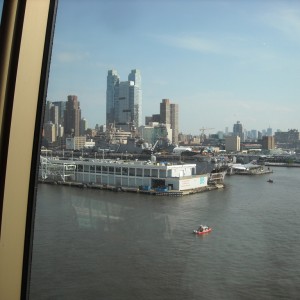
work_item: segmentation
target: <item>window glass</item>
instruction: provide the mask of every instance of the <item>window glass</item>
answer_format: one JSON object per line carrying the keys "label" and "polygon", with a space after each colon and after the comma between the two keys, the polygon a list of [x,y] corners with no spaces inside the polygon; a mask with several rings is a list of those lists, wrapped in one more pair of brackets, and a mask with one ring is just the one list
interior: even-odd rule
{"label": "window glass", "polygon": [[115,169],[115,173],[116,175],[120,175],[121,173],[121,167],[116,167]]}
{"label": "window glass", "polygon": [[[297,190],[300,168],[282,168],[277,165],[298,167],[300,142],[298,128],[283,136],[282,131],[299,126],[299,44],[300,4],[295,1],[244,1],[146,0],[112,1],[60,0],[58,10],[43,127],[42,154],[50,150],[52,158],[46,157],[41,168],[43,176],[38,183],[30,293],[30,299],[189,299],[296,299],[300,292],[299,232],[300,224],[300,209]],[[259,157],[249,156],[247,151],[265,144],[274,151],[273,162],[277,164],[258,176],[245,176],[246,168],[235,176],[225,176],[225,189],[210,178],[219,165],[250,164],[253,169],[260,158],[264,162],[272,151]],[[179,166],[169,170],[159,170],[160,165],[178,164],[193,164],[191,177],[189,170]],[[212,226],[212,232],[206,235],[193,234],[200,224]],[[205,193],[200,193],[209,180],[213,181]],[[274,148],[275,127],[280,141]],[[181,196],[192,189],[195,193]],[[219,154],[223,149],[222,160]]]}

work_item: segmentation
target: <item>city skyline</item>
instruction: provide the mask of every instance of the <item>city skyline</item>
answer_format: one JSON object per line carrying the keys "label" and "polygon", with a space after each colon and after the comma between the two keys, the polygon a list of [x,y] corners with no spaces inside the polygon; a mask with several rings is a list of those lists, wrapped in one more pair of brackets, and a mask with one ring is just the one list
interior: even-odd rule
{"label": "city skyline", "polygon": [[171,99],[180,106],[179,131],[184,133],[199,134],[199,128],[215,128],[215,131],[224,131],[227,126],[231,132],[234,123],[239,119],[247,130],[272,128],[276,130],[299,129],[300,89],[298,82],[300,64],[298,35],[300,35],[300,4],[292,1],[247,1],[240,3],[233,1],[129,1],[125,3],[118,1],[87,1],[75,1],[61,0],[59,4],[54,40],[47,101],[60,101],[65,99],[66,95],[75,94],[80,100],[84,115],[92,128],[97,124],[105,124],[106,106],[106,82],[107,70],[116,69],[121,78],[126,78],[128,70],[139,69],[143,75],[143,124],[146,116],[154,113],[153,107],[158,105],[163,98]]}
{"label": "city skyline", "polygon": [[[152,122],[162,124],[167,124],[171,130],[170,136],[173,143],[177,144],[180,140],[179,135],[196,137],[204,135],[208,136],[211,135],[222,134],[219,136],[239,136],[241,141],[252,140],[259,140],[264,136],[274,136],[275,133],[298,132],[298,129],[288,129],[287,131],[283,131],[280,129],[274,130],[270,127],[263,129],[251,129],[243,128],[243,124],[239,121],[236,121],[236,123],[232,124],[232,131],[227,126],[224,131],[211,131],[216,128],[200,128],[201,134],[193,134],[178,131],[178,121],[179,109],[178,104],[171,103],[169,99],[162,99],[160,106],[160,113],[150,116],[146,116],[145,125],[139,126],[137,130],[143,132],[144,128]],[[76,95],[67,95],[67,101],[52,102],[48,101],[46,102],[44,122],[44,128],[47,128],[49,135],[53,135],[55,130],[55,135],[58,137],[62,137],[65,133],[70,136],[74,134],[74,136],[84,136],[87,129],[99,129],[100,125],[98,124],[94,127],[87,126],[88,121],[85,117],[81,118],[81,114],[80,103]],[[105,124],[106,126],[117,125],[116,127],[124,131],[128,131],[129,128],[125,127],[112,121],[112,123]],[[118,74],[113,70],[108,70],[108,78],[113,74]],[[67,121],[70,118],[71,123]],[[59,127],[55,127],[56,124]],[[132,74],[132,71],[129,76]]]}

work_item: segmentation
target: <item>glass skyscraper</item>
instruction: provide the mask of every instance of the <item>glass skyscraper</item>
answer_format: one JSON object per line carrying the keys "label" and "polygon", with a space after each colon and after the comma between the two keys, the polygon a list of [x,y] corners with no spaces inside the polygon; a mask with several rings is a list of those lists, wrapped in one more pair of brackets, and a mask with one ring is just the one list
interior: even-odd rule
{"label": "glass skyscraper", "polygon": [[131,87],[131,99],[130,108],[132,112],[132,116],[133,124],[137,127],[141,126],[142,124],[142,93],[141,78],[141,74],[139,70],[134,68],[128,76],[128,81],[133,81],[135,86]]}
{"label": "glass skyscraper", "polygon": [[110,70],[109,69],[107,79],[106,106],[106,125],[113,124],[117,127],[127,130],[133,126],[137,128],[142,124],[142,102],[141,79],[141,75],[139,70],[135,69],[128,75],[128,81],[121,82],[117,73],[115,70]]}
{"label": "glass skyscraper", "polygon": [[243,127],[241,123],[239,122],[241,121],[237,121],[237,123],[233,125],[233,135],[235,136],[239,136],[242,142],[243,141],[244,141]]}
{"label": "glass skyscraper", "polygon": [[106,100],[106,125],[113,124],[115,121],[115,106],[116,96],[115,94],[116,90],[116,86],[118,86],[119,82],[119,77],[116,70],[110,70],[108,71],[107,80]]}

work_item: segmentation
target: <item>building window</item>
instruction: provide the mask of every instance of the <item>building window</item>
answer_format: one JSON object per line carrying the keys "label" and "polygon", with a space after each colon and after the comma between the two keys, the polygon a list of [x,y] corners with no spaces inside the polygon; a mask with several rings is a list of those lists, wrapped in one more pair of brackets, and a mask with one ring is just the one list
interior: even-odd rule
{"label": "building window", "polygon": [[150,177],[150,169],[144,169],[144,177]]}
{"label": "building window", "polygon": [[136,176],[135,171],[137,169],[133,168],[129,168],[129,176]]}
{"label": "building window", "polygon": [[116,167],[115,170],[115,174],[117,175],[121,175],[121,167]]}
{"label": "building window", "polygon": [[159,173],[159,177],[161,178],[165,178],[166,176],[166,170],[161,169]]}
{"label": "building window", "polygon": [[152,177],[158,177],[158,169],[152,169]]}
{"label": "building window", "polygon": [[136,176],[140,177],[143,176],[143,169],[141,168],[137,168],[136,171]]}
{"label": "building window", "polygon": [[128,168],[124,167],[122,167],[122,175],[128,176]]}

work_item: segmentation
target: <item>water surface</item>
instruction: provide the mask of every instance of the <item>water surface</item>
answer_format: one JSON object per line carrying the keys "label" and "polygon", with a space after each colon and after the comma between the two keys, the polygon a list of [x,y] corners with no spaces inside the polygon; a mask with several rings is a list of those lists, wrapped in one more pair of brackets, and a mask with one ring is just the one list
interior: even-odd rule
{"label": "water surface", "polygon": [[[140,299],[154,300],[195,299],[300,299],[300,201],[299,196],[300,168],[276,168],[271,177],[275,183],[268,183],[269,175],[253,176],[232,176],[225,179],[226,186],[225,190],[219,190],[181,197],[159,197],[129,193],[121,193],[39,184],[38,191],[30,300],[49,299]],[[214,231],[204,236],[196,236],[191,232],[201,223],[212,227]]]}

